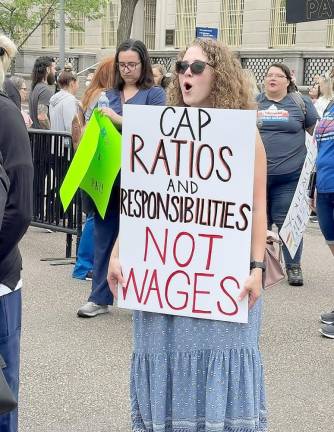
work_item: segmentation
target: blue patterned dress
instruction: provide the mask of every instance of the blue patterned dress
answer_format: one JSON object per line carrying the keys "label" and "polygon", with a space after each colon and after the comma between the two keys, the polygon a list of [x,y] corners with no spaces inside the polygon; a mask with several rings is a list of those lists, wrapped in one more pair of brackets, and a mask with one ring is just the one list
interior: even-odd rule
{"label": "blue patterned dress", "polygon": [[248,324],[242,324],[182,317],[134,311],[134,348],[131,371],[131,411],[133,432],[263,432],[267,431],[262,362],[258,344],[261,316],[262,301],[260,299],[250,312]]}

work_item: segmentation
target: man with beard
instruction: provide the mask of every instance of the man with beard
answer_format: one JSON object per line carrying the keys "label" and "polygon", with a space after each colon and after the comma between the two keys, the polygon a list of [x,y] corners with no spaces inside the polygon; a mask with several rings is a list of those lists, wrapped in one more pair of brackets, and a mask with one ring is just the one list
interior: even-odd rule
{"label": "man with beard", "polygon": [[32,79],[31,92],[29,98],[29,109],[31,118],[33,122],[32,127],[38,129],[50,129],[49,112],[49,102],[53,92],[48,85],[55,85],[55,62],[52,57],[44,56],[36,59],[32,73]]}

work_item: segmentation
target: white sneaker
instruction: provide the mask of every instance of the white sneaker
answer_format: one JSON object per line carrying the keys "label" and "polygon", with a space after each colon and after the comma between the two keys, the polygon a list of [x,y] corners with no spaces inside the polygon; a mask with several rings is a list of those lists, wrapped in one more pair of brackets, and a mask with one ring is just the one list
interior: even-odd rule
{"label": "white sneaker", "polygon": [[93,302],[88,302],[78,310],[77,315],[84,318],[94,317],[97,315],[107,313],[109,312],[109,308],[108,305],[100,305],[96,304]]}

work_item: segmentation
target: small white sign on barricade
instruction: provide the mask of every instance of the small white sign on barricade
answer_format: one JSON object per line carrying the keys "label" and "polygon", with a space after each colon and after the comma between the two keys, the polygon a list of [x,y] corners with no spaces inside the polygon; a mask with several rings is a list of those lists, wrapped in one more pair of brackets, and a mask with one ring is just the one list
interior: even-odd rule
{"label": "small white sign on barricade", "polygon": [[292,258],[294,258],[302,238],[308,222],[311,211],[309,202],[308,189],[310,178],[315,162],[317,154],[317,147],[315,138],[306,132],[305,144],[307,149],[307,154],[294,196],[287,215],[279,233],[287,248]]}
{"label": "small white sign on barricade", "polygon": [[238,297],[249,272],[253,193],[254,160],[256,128],[256,111],[248,111],[125,105],[122,132],[121,204],[120,231],[120,259],[125,280],[125,287],[119,287],[118,305],[124,308],[201,318],[241,322],[248,322],[248,300],[239,301]]}

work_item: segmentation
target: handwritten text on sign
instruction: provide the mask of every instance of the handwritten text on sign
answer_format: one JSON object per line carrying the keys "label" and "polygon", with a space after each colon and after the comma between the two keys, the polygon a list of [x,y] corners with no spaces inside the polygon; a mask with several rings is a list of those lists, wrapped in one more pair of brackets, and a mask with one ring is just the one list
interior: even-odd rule
{"label": "handwritten text on sign", "polygon": [[241,302],[237,300],[249,271],[252,210],[254,158],[256,123],[256,112],[250,111],[138,106],[124,105],[122,153],[121,187],[120,258],[126,283],[125,288],[120,287],[118,305],[127,308],[162,313],[228,321],[247,322],[247,299]]}
{"label": "handwritten text on sign", "polygon": [[306,137],[305,144],[307,148],[307,153],[301,174],[289,210],[279,234],[286,246],[292,258],[295,256],[301,241],[308,222],[311,211],[308,193],[308,189],[310,178],[315,162],[317,154],[317,146],[314,138],[306,132],[305,135]]}

